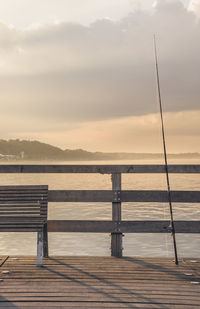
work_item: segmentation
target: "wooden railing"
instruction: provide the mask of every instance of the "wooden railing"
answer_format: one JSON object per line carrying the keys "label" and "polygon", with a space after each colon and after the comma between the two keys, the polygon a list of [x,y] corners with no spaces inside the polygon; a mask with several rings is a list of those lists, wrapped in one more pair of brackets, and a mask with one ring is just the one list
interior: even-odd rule
{"label": "wooden railing", "polygon": [[[122,211],[121,206],[123,202],[157,202],[168,203],[168,197],[167,191],[137,190],[121,190],[121,174],[126,173],[146,174],[147,173],[165,173],[165,165],[0,165],[0,173],[89,173],[112,174],[112,190],[49,190],[48,198],[49,202],[112,202],[112,221],[63,220],[48,220],[48,232],[76,232],[111,233],[111,256],[122,257],[122,239],[123,233],[171,233],[170,221],[121,221],[121,215]],[[172,201],[178,203],[200,203],[200,191],[171,191]],[[200,221],[175,221],[175,225],[176,233],[200,233]],[[182,174],[193,174],[200,173],[200,165],[169,165],[169,173]]]}

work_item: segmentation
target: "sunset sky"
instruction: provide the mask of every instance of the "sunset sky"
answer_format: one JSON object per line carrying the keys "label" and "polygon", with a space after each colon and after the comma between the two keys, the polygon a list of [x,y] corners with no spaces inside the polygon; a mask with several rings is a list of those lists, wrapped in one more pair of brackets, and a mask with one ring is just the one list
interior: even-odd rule
{"label": "sunset sky", "polygon": [[156,34],[158,46],[160,75],[168,152],[200,152],[200,4],[200,0],[183,1],[179,0],[57,0],[0,0],[0,100],[1,104],[0,123],[0,139],[15,138],[37,140],[64,148],[82,148],[90,151],[151,152],[162,152],[161,132],[155,83],[155,69],[153,47],[153,34]]}

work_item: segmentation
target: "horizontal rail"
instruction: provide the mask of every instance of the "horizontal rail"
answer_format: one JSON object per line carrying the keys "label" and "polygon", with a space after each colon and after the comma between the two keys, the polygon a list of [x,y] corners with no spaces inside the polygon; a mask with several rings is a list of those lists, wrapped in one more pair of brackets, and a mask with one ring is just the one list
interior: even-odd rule
{"label": "horizontal rail", "polygon": [[[0,173],[99,173],[103,174],[122,173],[165,173],[166,171],[164,165],[19,165],[21,164],[14,165],[6,164],[2,164],[0,167]],[[200,173],[200,164],[194,165],[190,165],[169,165],[169,173]]]}
{"label": "horizontal rail", "polygon": [[[112,221],[93,221],[71,220],[48,220],[48,232],[68,232],[105,233],[121,232],[124,233],[170,233],[171,231],[170,225],[170,221],[122,221],[118,222]],[[176,233],[200,233],[200,221],[174,221]]]}
{"label": "horizontal rail", "polygon": [[[49,190],[48,197],[48,202],[115,202],[115,191],[109,190]],[[168,192],[166,191],[137,190],[131,190],[127,191],[116,191],[120,193],[118,196],[120,196],[119,199],[120,202],[161,202],[168,203]],[[172,202],[183,203],[200,203],[200,191],[171,191]]]}

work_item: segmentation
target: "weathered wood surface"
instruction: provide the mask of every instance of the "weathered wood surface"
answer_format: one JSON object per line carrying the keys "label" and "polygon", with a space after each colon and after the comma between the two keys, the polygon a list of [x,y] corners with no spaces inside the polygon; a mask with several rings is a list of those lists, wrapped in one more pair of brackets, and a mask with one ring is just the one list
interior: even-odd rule
{"label": "weathered wood surface", "polygon": [[200,259],[180,259],[180,265],[176,266],[171,259],[149,258],[125,258],[119,259],[112,257],[52,257],[44,260],[44,267],[35,267],[35,258],[31,257],[19,257],[15,260],[10,256],[0,268],[0,278],[4,280],[0,282],[0,307],[3,308],[68,308],[150,308],[181,309],[200,308]]}
{"label": "weathered wood surface", "polygon": [[45,256],[48,256],[48,237],[47,230],[48,229],[44,230],[44,225],[47,224],[47,213],[48,187],[47,185],[41,186],[13,186],[0,186],[0,232],[38,232],[37,247],[37,265],[42,265],[43,250]]}
{"label": "weathered wood surface", "polygon": [[[48,232],[69,232],[106,233],[120,232],[125,233],[171,233],[170,221],[136,221],[102,221],[104,220],[99,221],[79,220],[48,220]],[[200,233],[200,221],[174,221],[176,233]]]}
{"label": "weathered wood surface", "polygon": [[122,244],[122,233],[119,228],[120,227],[121,215],[121,200],[120,196],[121,190],[121,173],[114,173],[116,174],[112,174],[112,188],[114,195],[113,201],[112,204],[112,219],[115,226],[115,227],[111,229],[111,256],[120,257],[118,258],[122,257],[122,249],[123,251]]}
{"label": "weathered wood surface", "polygon": [[44,185],[44,186],[38,185],[40,186],[19,186],[21,185],[16,186],[10,185],[12,186],[0,186],[0,232],[18,231],[18,232],[26,230],[30,232],[37,231],[42,231],[44,224],[47,220],[47,208],[48,190],[48,186]]}
{"label": "weathered wood surface", "polygon": [[[17,164],[13,165],[9,164],[2,164],[0,167],[0,173],[99,173],[103,174],[122,173],[166,173],[165,165],[58,165],[60,164],[52,165],[25,165]],[[169,168],[169,173],[200,173],[200,164],[193,165],[195,164],[183,165],[179,165],[169,165],[168,170]]]}
{"label": "weathered wood surface", "polygon": [[[48,197],[48,202],[114,202],[116,197],[115,194],[117,192],[110,190],[49,190]],[[120,193],[121,202],[155,202],[168,203],[168,192],[160,190],[159,191],[147,190],[122,190]],[[171,191],[172,202],[183,203],[200,203],[200,191]]]}

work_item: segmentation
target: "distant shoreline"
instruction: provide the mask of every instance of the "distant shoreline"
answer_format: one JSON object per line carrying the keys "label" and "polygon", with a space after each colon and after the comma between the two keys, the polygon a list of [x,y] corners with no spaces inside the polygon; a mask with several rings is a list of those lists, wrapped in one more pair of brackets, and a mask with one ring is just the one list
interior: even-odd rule
{"label": "distant shoreline", "polygon": [[[67,149],[63,150],[58,147],[53,146],[49,144],[43,143],[37,141],[17,140],[0,140],[0,161],[3,162],[19,162],[23,161],[27,162],[32,161],[54,161],[58,162],[63,161],[109,161],[141,160],[150,160],[163,159],[163,153],[143,153],[107,152],[91,152],[81,149],[74,149],[76,150]],[[175,154],[169,153],[168,156],[169,159],[200,159],[200,153],[196,152],[197,153],[177,153]]]}
{"label": "distant shoreline", "polygon": [[[99,159],[92,158],[94,159],[81,158],[77,159],[73,158],[69,159],[44,158],[38,159],[39,158],[23,159],[19,158],[15,159],[0,159],[0,162],[5,162],[3,163],[10,162],[29,162],[34,161],[38,162],[42,161],[49,162],[53,161],[58,162],[77,162],[86,161],[84,162],[91,161],[89,162],[94,161],[94,162],[99,161],[141,161],[148,160],[152,161],[157,160],[161,160],[163,159],[163,155],[161,153],[161,156],[153,157],[152,156],[143,158],[98,158]],[[190,157],[192,156],[176,156],[169,154],[168,157],[168,159],[179,160],[200,160],[200,155],[198,156]]]}

